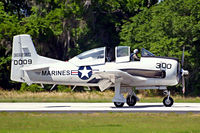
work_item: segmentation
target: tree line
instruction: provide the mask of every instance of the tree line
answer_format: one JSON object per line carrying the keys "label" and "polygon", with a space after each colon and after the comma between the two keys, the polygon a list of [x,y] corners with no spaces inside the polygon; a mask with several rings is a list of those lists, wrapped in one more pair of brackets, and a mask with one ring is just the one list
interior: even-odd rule
{"label": "tree line", "polygon": [[[6,89],[19,88],[20,84],[10,81],[10,75],[11,53],[13,36],[19,34],[30,34],[36,47],[38,53],[41,55],[61,60],[67,60],[80,53],[89,49],[104,46],[113,48],[118,45],[123,45],[130,46],[132,49],[137,48],[145,48],[158,56],[165,56],[181,58],[182,54],[182,48],[185,47],[185,64],[184,68],[189,70],[190,74],[186,81],[187,93],[189,95],[200,95],[200,70],[199,65],[200,57],[199,53],[200,47],[199,43],[200,37],[200,0],[166,0],[159,2],[156,0],[30,0],[0,0],[0,84],[1,88]],[[176,86],[176,92],[181,92],[180,86]]]}

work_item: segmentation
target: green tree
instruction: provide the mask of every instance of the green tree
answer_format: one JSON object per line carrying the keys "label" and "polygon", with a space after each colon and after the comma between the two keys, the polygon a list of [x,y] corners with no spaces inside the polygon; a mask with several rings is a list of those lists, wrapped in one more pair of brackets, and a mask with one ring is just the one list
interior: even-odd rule
{"label": "green tree", "polygon": [[59,59],[64,60],[68,59],[75,55],[79,52],[79,46],[77,41],[85,29],[87,29],[87,26],[82,19],[81,13],[82,13],[81,1],[74,1],[70,0],[72,1],[38,1],[31,3],[35,6],[32,7],[32,14],[28,17],[23,18],[21,22],[23,28],[22,32],[30,34],[38,45],[39,53],[43,55]]}
{"label": "green tree", "polygon": [[2,1],[4,7],[4,11],[13,15],[13,14],[17,15],[18,19],[22,18],[26,16],[29,16],[31,13],[30,9],[32,8],[30,7],[28,1],[24,0],[1,0],[1,3]]}
{"label": "green tree", "polygon": [[200,30],[200,5],[199,1],[191,0],[179,0],[175,1],[171,0],[166,0],[157,5],[153,6],[147,10],[147,8],[135,16],[124,22],[121,33],[120,32],[121,45],[128,45],[134,48],[139,48],[143,47],[149,50],[155,54],[159,56],[167,56],[176,57],[180,59],[182,54],[182,47],[184,46],[186,47],[185,56],[185,68],[189,70],[190,74],[187,86],[188,90],[187,93],[192,94],[194,91],[196,95],[200,95],[199,86],[199,80],[200,82],[199,73],[199,62],[200,56],[196,54],[199,52]]}
{"label": "green tree", "polygon": [[89,48],[92,48],[102,46],[113,47],[119,44],[120,43],[119,34],[123,20],[127,20],[130,17],[134,16],[143,10],[143,8],[148,8],[157,3],[157,0],[106,0],[87,0],[84,4],[84,12],[83,16],[85,21],[87,22],[89,29],[88,34],[82,38],[80,38],[80,48],[85,50]]}
{"label": "green tree", "polygon": [[10,79],[10,73],[11,55],[11,47],[12,37],[17,34],[18,34],[18,27],[19,27],[18,23],[18,19],[16,15],[11,15],[4,11],[4,7],[3,3],[0,2],[0,38],[0,87],[7,88],[12,88],[12,85]]}
{"label": "green tree", "polygon": [[[141,12],[146,8],[149,8],[158,2],[155,0],[93,0],[84,0],[86,1],[78,0],[34,0],[30,1],[24,0],[1,0],[0,5],[0,38],[1,60],[0,66],[1,70],[0,74],[1,86],[4,83],[10,82],[9,77],[9,70],[11,58],[12,39],[14,35],[21,34],[30,34],[36,47],[39,54],[42,55],[63,60],[69,59],[81,52],[92,48],[97,47],[104,46],[113,47],[119,44],[119,33],[121,29],[122,20],[127,20],[131,17]],[[8,82],[3,82],[6,80]]]}

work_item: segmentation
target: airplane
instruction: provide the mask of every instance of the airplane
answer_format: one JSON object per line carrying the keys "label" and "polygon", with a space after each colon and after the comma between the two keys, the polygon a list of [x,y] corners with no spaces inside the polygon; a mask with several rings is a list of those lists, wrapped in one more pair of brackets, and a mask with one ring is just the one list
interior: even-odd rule
{"label": "airplane", "polygon": [[[141,54],[140,61],[130,61],[130,47],[126,46],[118,46],[114,48],[110,48],[102,47],[93,49],[82,53],[74,57],[68,61],[62,61],[45,57],[38,55],[36,51],[30,35],[24,34],[21,35],[17,35],[13,37],[12,57],[11,68],[11,80],[19,82],[24,82],[30,85],[34,83],[41,84],[43,87],[43,84],[52,84],[54,88],[54,86],[58,84],[65,85],[69,85],[74,86],[73,90],[77,86],[85,86],[89,87],[94,86],[99,87],[101,91],[103,91],[111,87],[115,87],[115,94],[112,101],[116,107],[123,107],[125,102],[129,106],[134,106],[139,99],[132,89],[134,86],[136,90],[149,89],[156,89],[163,90],[166,96],[163,100],[164,106],[169,107],[173,106],[174,101],[170,95],[170,90],[167,89],[167,86],[174,86],[181,82],[182,79],[183,92],[185,92],[185,84],[184,77],[190,73],[182,68],[181,68],[181,64],[177,58],[169,57],[164,57],[156,56],[144,48],[141,50]],[[183,50],[182,61],[182,67],[184,62],[184,52]],[[126,98],[123,97],[126,92],[127,94]]]}

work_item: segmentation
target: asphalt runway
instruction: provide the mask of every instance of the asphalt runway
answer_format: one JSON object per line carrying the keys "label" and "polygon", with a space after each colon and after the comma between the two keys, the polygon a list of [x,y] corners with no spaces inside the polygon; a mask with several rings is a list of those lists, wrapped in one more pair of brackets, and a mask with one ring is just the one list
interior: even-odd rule
{"label": "asphalt runway", "polygon": [[77,112],[81,113],[85,113],[102,112],[102,113],[109,112],[145,112],[164,113],[174,112],[179,113],[187,113],[189,112],[200,113],[200,103],[176,103],[171,107],[166,107],[161,103],[137,103],[134,107],[130,107],[125,104],[124,107],[120,108],[116,108],[113,103],[0,103],[0,112],[40,112],[59,113],[77,113]]}

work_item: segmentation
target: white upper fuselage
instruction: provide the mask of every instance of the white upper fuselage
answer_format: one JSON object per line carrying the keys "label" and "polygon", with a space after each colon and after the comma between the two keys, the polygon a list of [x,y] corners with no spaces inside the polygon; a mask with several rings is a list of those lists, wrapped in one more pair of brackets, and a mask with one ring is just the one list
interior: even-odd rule
{"label": "white upper fuselage", "polygon": [[[31,83],[38,83],[57,84],[74,85],[97,86],[98,82],[90,83],[88,82],[93,79],[97,78],[98,73],[103,72],[108,74],[118,75],[118,72],[121,71],[125,72],[131,75],[133,79],[129,79],[123,78],[122,81],[122,85],[129,86],[172,86],[178,84],[178,63],[175,59],[171,59],[154,57],[141,57],[141,61],[134,61],[115,63],[117,62],[105,62],[104,64],[92,65],[88,66],[88,68],[84,66],[78,66],[70,62],[60,62],[51,64],[47,64],[47,68],[45,69],[41,69],[30,71],[29,71],[27,76],[28,76]],[[159,62],[164,68],[158,68]],[[140,73],[135,74],[134,71],[140,71]],[[125,82],[126,81],[129,80],[129,84],[123,82]],[[155,74],[154,72],[158,71],[158,75]],[[139,78],[136,82],[135,77]],[[167,66],[165,68],[165,64],[168,65],[168,69]],[[132,73],[128,71],[133,71],[133,73]],[[162,76],[162,70],[164,75]],[[139,79],[141,79],[141,83],[140,81]],[[82,67],[81,71],[80,69]]]}

